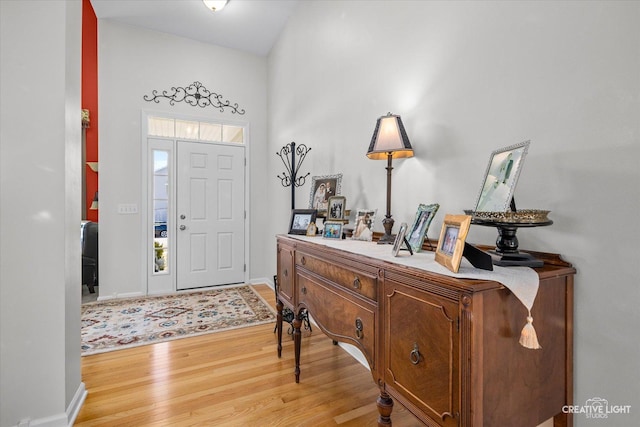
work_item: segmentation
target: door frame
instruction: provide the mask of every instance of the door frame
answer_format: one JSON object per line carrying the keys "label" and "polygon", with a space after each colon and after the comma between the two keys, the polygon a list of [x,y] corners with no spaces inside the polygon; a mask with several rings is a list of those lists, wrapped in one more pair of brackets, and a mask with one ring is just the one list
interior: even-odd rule
{"label": "door frame", "polygon": [[[141,272],[143,287],[147,295],[173,293],[177,292],[176,259],[175,255],[171,256],[169,265],[170,271],[164,280],[154,280],[152,268],[153,252],[150,243],[153,239],[150,215],[150,201],[152,197],[150,190],[151,185],[149,177],[151,160],[151,152],[148,143],[148,116],[172,119],[198,121],[224,124],[244,127],[245,164],[244,173],[244,200],[245,210],[244,233],[244,282],[249,283],[250,261],[251,257],[250,238],[250,196],[251,192],[250,169],[250,126],[249,122],[201,115],[187,115],[154,110],[142,110],[141,112],[141,135],[140,139],[141,161],[141,195],[140,218],[141,236],[140,259],[143,266]],[[171,171],[175,172],[175,161],[177,138],[154,137],[154,139],[167,141],[167,150],[171,152]],[[168,223],[175,224],[175,207],[173,204],[169,211]],[[171,202],[175,204],[175,185],[170,191]],[[179,139],[187,141],[197,141],[184,138]]]}

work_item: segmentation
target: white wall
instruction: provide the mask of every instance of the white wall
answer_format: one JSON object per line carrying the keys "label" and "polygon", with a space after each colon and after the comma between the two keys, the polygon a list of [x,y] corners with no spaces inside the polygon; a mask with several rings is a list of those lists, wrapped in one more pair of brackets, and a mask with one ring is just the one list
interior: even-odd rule
{"label": "white wall", "polygon": [[[392,212],[397,224],[412,221],[418,203],[439,203],[441,207],[428,235],[437,239],[444,215],[473,207],[492,150],[529,139],[533,140],[515,193],[518,208],[551,209],[552,227],[518,231],[521,248],[560,253],[576,266],[575,299],[575,404],[582,405],[592,397],[606,398],[613,405],[632,405],[635,413],[640,409],[640,345],[638,300],[640,296],[637,241],[640,236],[637,214],[640,209],[639,171],[640,145],[640,2],[559,2],[316,1],[301,2],[269,57],[269,154],[293,140],[313,148],[301,170],[316,175],[343,173],[342,192],[349,208],[378,208],[377,232],[385,209],[385,163],[368,160],[365,156],[377,117],[390,112],[402,115],[416,157],[394,162]],[[269,207],[273,220],[273,233],[286,233],[289,219],[289,193],[274,176],[283,168],[277,155],[269,156]],[[630,425],[629,415],[610,415],[607,420],[592,420],[576,415],[576,425]],[[493,245],[497,231],[472,225],[469,241]],[[275,265],[275,240],[255,241],[253,250],[269,255],[270,265]],[[297,208],[307,208],[309,184],[297,191]]]}
{"label": "white wall", "polygon": [[[141,137],[141,110],[206,119],[238,120],[248,123],[250,128],[249,157],[251,208],[251,240],[255,239],[253,231],[262,228],[268,220],[257,207],[265,206],[266,202],[264,157],[266,152],[266,58],[112,22],[100,19],[99,24],[99,163],[100,280],[99,293],[101,298],[141,294],[146,294],[146,265],[142,256],[142,216],[146,199],[141,191],[142,179],[140,170],[142,162]],[[142,99],[146,95],[189,85],[199,80],[208,90],[221,94],[247,112],[243,115],[233,114],[228,110],[221,113],[219,109],[194,107],[182,102],[171,106],[166,99],[157,104]],[[258,272],[264,271],[264,257],[253,251],[247,259],[250,277],[260,277]],[[119,215],[117,209],[118,204],[137,204],[140,215]]]}
{"label": "white wall", "polygon": [[22,420],[49,427],[69,426],[84,398],[84,388],[80,376],[80,188],[81,158],[80,89],[81,3],[76,1],[2,2],[0,6],[0,123],[0,360],[0,427],[13,426]]}
{"label": "white wall", "polygon": [[[343,172],[343,192],[350,206],[384,208],[385,164],[364,157],[377,117],[389,111],[402,115],[416,153],[414,158],[395,162],[392,212],[397,222],[411,220],[418,203],[438,202],[442,206],[429,235],[437,235],[443,215],[472,207],[491,150],[527,139],[533,140],[516,193],[519,207],[551,209],[552,227],[519,231],[521,247],[561,253],[576,266],[575,403],[597,396],[640,409],[640,354],[636,241],[640,234],[636,218],[640,203],[638,181],[640,90],[640,2],[326,2],[300,3],[269,59],[267,81],[265,59],[199,43],[100,21],[100,230],[113,238],[101,250],[101,294],[141,293],[140,217],[116,215],[117,203],[140,203],[140,109],[238,119],[215,111],[195,111],[190,107],[147,104],[141,97],[150,91],[200,81],[242,106],[251,125],[251,278],[270,277],[275,269],[275,233],[287,232],[290,194],[275,176],[283,170],[276,152],[291,140],[313,147],[301,171],[318,175]],[[64,425],[81,389],[79,353],[71,351],[79,340],[79,248],[75,226],[79,221],[79,173],[71,163],[79,146],[79,129],[70,125],[79,106],[76,75],[79,69],[79,2],[71,1],[0,2],[0,119],[0,427],[10,426],[27,417],[49,425]],[[630,425],[625,415],[610,415],[609,420],[592,421],[577,415],[576,425]],[[492,244],[495,232],[474,227],[469,240]],[[309,184],[297,191],[298,207],[307,207]],[[39,256],[34,247],[46,248],[46,256]],[[267,135],[267,86],[269,90]]]}

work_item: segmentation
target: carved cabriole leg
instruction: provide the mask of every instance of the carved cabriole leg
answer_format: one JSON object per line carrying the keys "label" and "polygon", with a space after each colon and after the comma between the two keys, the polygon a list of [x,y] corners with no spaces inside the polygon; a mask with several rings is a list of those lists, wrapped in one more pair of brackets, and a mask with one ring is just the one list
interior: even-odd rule
{"label": "carved cabriole leg", "polygon": [[377,400],[377,405],[379,413],[378,424],[379,427],[389,427],[392,425],[391,416],[394,404],[392,399],[386,392],[381,389],[380,395]]}
{"label": "carved cabriole leg", "polygon": [[300,328],[302,323],[300,312],[295,317],[292,324],[293,326],[293,333],[295,353],[295,379],[296,383],[299,383],[300,369],[300,359],[301,337],[301,332]]}
{"label": "carved cabriole leg", "polygon": [[277,350],[278,358],[282,357],[281,356],[282,350],[282,340],[283,318],[282,312],[283,308],[283,304],[278,298],[276,302],[277,314],[277,319],[276,323],[277,333]]}

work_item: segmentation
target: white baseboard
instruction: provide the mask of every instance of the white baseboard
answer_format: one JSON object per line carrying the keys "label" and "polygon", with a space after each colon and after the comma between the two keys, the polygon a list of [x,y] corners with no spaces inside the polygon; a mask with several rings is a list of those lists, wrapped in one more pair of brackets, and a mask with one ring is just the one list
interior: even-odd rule
{"label": "white baseboard", "polygon": [[35,419],[26,418],[19,421],[14,427],[72,427],[74,424],[78,414],[86,398],[87,393],[84,382],[81,382],[76,392],[65,413],[61,413],[56,415]]}
{"label": "white baseboard", "polygon": [[73,426],[77,417],[79,412],[83,405],[87,395],[87,391],[84,382],[81,382],[75,394],[66,411],[67,415],[68,425],[69,427]]}
{"label": "white baseboard", "polygon": [[73,425],[68,423],[67,417],[66,413],[62,413],[46,417],[34,419],[26,418],[19,421],[14,427],[69,427]]}
{"label": "white baseboard", "polygon": [[275,285],[272,278],[253,278],[248,281],[248,283],[253,285],[258,284],[264,284],[268,285],[271,289],[275,289]]}
{"label": "white baseboard", "polygon": [[118,293],[110,295],[103,296],[101,295],[98,296],[97,301],[106,301],[108,300],[124,298],[139,297],[152,296],[150,295],[146,295],[141,292],[132,292],[130,293],[124,293],[118,294]]}
{"label": "white baseboard", "polygon": [[[140,292],[122,293],[117,293],[110,295],[99,295],[96,301],[105,301],[124,298],[153,296],[172,295],[182,292],[190,292],[229,288],[242,286],[246,283],[238,283],[240,284],[222,285],[182,290],[173,291],[156,293],[157,294],[144,294]],[[265,284],[272,289],[276,289],[272,279],[264,278],[257,278],[255,279],[250,279],[246,284]]]}

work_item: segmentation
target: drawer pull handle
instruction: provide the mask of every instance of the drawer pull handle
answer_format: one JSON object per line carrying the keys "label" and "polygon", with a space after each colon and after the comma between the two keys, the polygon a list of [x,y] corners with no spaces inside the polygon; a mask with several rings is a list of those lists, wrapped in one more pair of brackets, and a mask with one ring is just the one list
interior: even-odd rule
{"label": "drawer pull handle", "polygon": [[288,271],[286,268],[283,273],[284,277],[287,277],[288,275]]}
{"label": "drawer pull handle", "polygon": [[306,265],[306,258],[303,256],[301,259],[301,263],[302,265]]}
{"label": "drawer pull handle", "polygon": [[353,287],[356,289],[360,289],[361,287],[361,285],[359,277],[356,276],[354,280],[353,281]]}
{"label": "drawer pull handle", "polygon": [[421,355],[419,351],[418,343],[414,343],[414,347],[412,351],[410,353],[410,361],[413,365],[417,365],[420,361],[421,359]]}
{"label": "drawer pull handle", "polygon": [[363,332],[363,324],[361,319],[360,318],[356,318],[355,323],[356,330],[355,332],[356,336],[358,339],[362,339],[364,335]]}

